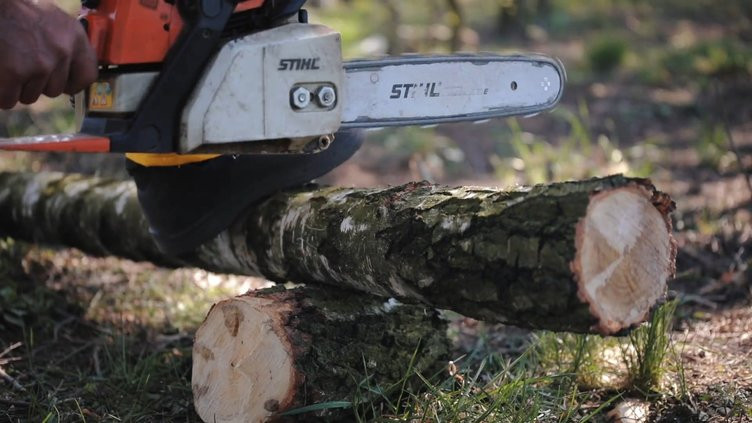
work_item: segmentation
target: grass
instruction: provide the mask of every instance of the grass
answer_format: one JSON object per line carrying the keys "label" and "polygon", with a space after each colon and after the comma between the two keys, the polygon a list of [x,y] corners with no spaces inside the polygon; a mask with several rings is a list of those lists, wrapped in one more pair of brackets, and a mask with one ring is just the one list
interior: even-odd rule
{"label": "grass", "polygon": [[[633,390],[645,395],[660,389],[661,380],[666,370],[666,359],[671,347],[671,332],[674,315],[678,302],[672,301],[661,306],[655,311],[649,324],[641,327],[629,334],[629,344],[631,348],[625,351],[623,355],[628,373],[628,386]],[[683,376],[682,369],[679,368],[680,376]]]}
{"label": "grass", "polygon": [[491,161],[496,171],[496,177],[506,185],[543,183],[547,181],[583,179],[599,175],[620,173],[641,177],[647,177],[652,171],[650,164],[655,157],[645,157],[644,154],[650,143],[622,150],[607,134],[592,135],[588,120],[589,110],[583,101],[577,113],[564,109],[553,111],[553,119],[565,122],[569,127],[568,135],[552,142],[524,130],[517,119],[508,120],[508,134],[503,137],[511,146],[511,151],[494,156]]}
{"label": "grass", "polygon": [[192,333],[213,301],[243,292],[245,284],[233,278],[222,278],[199,271],[167,271],[112,259],[93,259],[75,252],[32,249],[27,245],[4,239],[0,244],[0,349],[21,343],[0,359],[0,365],[24,390],[0,390],[0,421],[40,421],[57,422],[80,421],[199,421],[192,408],[191,369]]}
{"label": "grass", "polygon": [[[424,385],[423,393],[402,392],[403,401],[388,406],[375,420],[387,422],[410,421],[533,421],[548,413],[553,409],[561,405],[562,397],[547,389],[546,385],[555,378],[537,375],[530,365],[533,358],[527,353],[513,360],[496,355],[488,355],[479,362],[469,362],[461,368],[451,371],[446,379],[429,378],[418,374]],[[360,415],[359,420],[364,421],[367,417]]]}
{"label": "grass", "polygon": [[131,421],[152,421],[156,418],[187,419],[191,415],[190,368],[190,346],[161,351],[148,352],[130,338],[121,335],[113,342],[104,342],[98,354],[99,374],[91,375],[73,361],[74,368],[54,367],[45,361],[30,360],[25,370],[33,377],[32,386],[28,391],[30,407],[17,414],[8,414],[11,420],[33,421],[42,416],[49,421],[69,421],[77,417],[84,421],[87,417],[94,420]]}
{"label": "grass", "polygon": [[[658,308],[648,322],[624,338],[538,333],[522,354],[511,356],[476,349],[457,362],[450,362],[444,375],[426,375],[406,373],[402,380],[389,387],[373,387],[364,380],[353,404],[357,421],[392,422],[495,422],[560,422],[571,421],[586,422],[601,418],[605,411],[621,399],[631,395],[661,395],[679,400],[682,393],[662,391],[664,377],[681,378],[683,369],[680,365],[669,367],[668,354],[673,346],[670,330],[677,302],[669,302]],[[407,380],[418,376],[423,385],[421,390],[403,390]],[[623,373],[622,377],[603,383],[604,371]],[[618,356],[610,363],[604,363],[605,351],[618,351]],[[356,398],[368,398],[360,403]],[[403,389],[393,393],[400,385]]]}

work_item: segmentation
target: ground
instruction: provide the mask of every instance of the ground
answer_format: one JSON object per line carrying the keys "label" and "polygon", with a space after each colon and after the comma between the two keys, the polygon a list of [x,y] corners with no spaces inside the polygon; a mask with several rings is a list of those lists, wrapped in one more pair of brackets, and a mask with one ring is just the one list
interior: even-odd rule
{"label": "ground", "polygon": [[[394,408],[357,407],[358,416],[367,420],[414,421],[419,409],[434,421],[604,421],[628,398],[646,402],[650,421],[752,421],[752,183],[752,81],[752,6],[746,1],[649,2],[637,0],[561,1],[526,1],[517,16],[498,28],[500,2],[462,0],[466,29],[460,33],[465,49],[537,51],[559,57],[568,69],[569,81],[562,105],[552,113],[531,118],[423,129],[388,130],[369,134],[369,141],[356,157],[321,182],[340,185],[375,186],[425,179],[441,183],[505,186],[619,173],[649,178],[678,203],[672,222],[680,248],[676,278],[670,282],[669,306],[656,316],[670,316],[671,328],[656,320],[636,336],[621,339],[548,334],[486,324],[450,314],[457,370],[425,383],[427,389]],[[110,258],[92,258],[72,250],[34,246],[7,239],[0,248],[0,421],[198,421],[192,409],[189,378],[192,334],[213,301],[268,284],[264,280],[211,274],[195,269],[172,270]],[[399,21],[380,2],[356,1],[320,1],[312,16],[342,30],[348,56],[392,50],[446,51],[454,17],[442,2],[398,7]],[[2,169],[52,169],[123,175],[121,158],[18,155],[2,156]],[[53,131],[71,125],[70,113],[58,103],[48,102],[0,115],[0,132]],[[637,352],[652,352],[660,356],[654,366],[632,360]],[[379,28],[392,28],[401,38],[378,34]],[[663,349],[655,344],[665,335],[669,341]]]}

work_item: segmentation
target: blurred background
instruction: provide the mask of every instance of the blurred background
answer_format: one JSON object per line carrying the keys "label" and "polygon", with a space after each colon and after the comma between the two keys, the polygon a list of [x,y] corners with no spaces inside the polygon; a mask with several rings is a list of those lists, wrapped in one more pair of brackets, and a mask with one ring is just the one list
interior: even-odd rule
{"label": "blurred background", "polygon": [[[409,53],[447,53],[453,51],[485,51],[497,53],[538,52],[557,57],[565,64],[569,79],[563,103],[555,112],[533,118],[494,121],[482,125],[458,124],[429,129],[415,128],[386,130],[369,134],[369,142],[357,158],[326,181],[356,185],[381,185],[421,179],[445,183],[519,184],[584,177],[619,172],[660,179],[668,172],[686,172],[698,179],[745,169],[751,166],[749,153],[752,82],[752,2],[741,0],[701,0],[690,2],[678,0],[429,0],[409,2],[394,0],[308,0],[312,22],[322,22],[342,32],[346,58],[354,58]],[[0,114],[0,136],[73,130],[72,111],[64,98]],[[4,167],[25,167],[123,175],[119,159],[65,155],[18,155],[2,158]],[[76,0],[59,2],[71,11],[79,7]]]}

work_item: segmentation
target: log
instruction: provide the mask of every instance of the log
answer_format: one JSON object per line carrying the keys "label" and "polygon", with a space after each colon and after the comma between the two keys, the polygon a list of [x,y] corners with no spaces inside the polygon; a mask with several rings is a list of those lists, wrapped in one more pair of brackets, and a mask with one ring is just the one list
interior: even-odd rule
{"label": "log", "polygon": [[419,183],[383,189],[309,188],[278,194],[251,208],[223,233],[184,258],[163,256],[151,241],[131,183],[57,174],[4,174],[0,174],[0,232],[27,240],[61,243],[93,254],[118,256],[177,266],[194,266],[217,272],[264,276],[272,281],[330,285],[408,301],[418,301],[483,320],[548,330],[615,334],[640,323],[664,295],[667,279],[674,274],[676,247],[671,232],[672,200],[645,180],[615,176],[510,190],[466,187],[452,188]]}
{"label": "log", "polygon": [[[354,402],[359,395],[363,400],[373,394],[366,388],[402,387],[401,380],[418,382],[415,371],[429,377],[447,363],[448,347],[446,324],[435,311],[421,306],[403,305],[352,292],[338,292],[306,288],[293,290],[275,289],[254,292],[218,303],[211,310],[196,334],[193,350],[192,386],[196,411],[205,422],[262,422],[279,419],[281,413],[306,406],[337,401]],[[343,418],[346,413],[352,420],[352,411],[335,408],[325,408],[316,412],[302,415],[302,421],[312,421],[313,417]]]}

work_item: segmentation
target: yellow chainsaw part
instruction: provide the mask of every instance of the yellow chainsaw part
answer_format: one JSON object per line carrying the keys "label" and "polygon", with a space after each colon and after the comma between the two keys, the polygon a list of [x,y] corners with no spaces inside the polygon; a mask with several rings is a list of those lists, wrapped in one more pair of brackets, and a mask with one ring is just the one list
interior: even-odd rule
{"label": "yellow chainsaw part", "polygon": [[143,153],[127,153],[126,158],[146,167],[171,167],[206,161],[221,156],[218,154],[187,154],[187,155],[172,153],[163,154]]}

